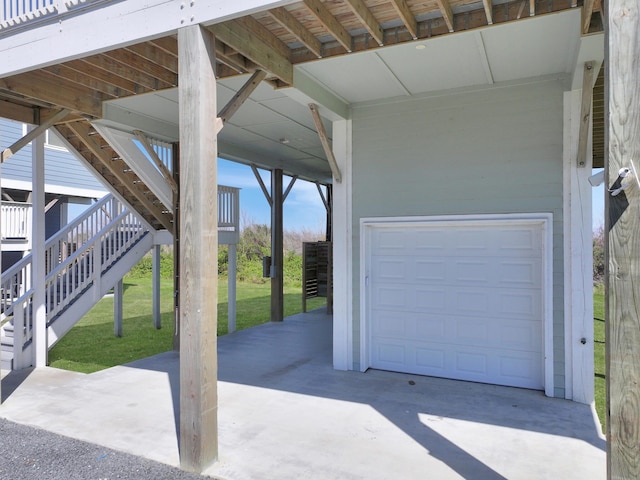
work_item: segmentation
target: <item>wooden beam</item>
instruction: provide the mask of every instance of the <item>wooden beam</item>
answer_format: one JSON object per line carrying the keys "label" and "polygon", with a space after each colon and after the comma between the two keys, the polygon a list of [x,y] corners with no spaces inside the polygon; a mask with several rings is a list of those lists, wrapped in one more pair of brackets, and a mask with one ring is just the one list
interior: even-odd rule
{"label": "wooden beam", "polygon": [[595,0],[584,0],[582,11],[582,33],[586,34],[588,33],[595,4]]}
{"label": "wooden beam", "polygon": [[218,116],[224,124],[230,119],[250,96],[253,91],[258,87],[261,82],[267,75],[265,71],[257,70],[232,98],[219,113]]}
{"label": "wooden beam", "polygon": [[293,81],[293,68],[289,58],[282,55],[265,43],[252,31],[245,28],[236,21],[229,21],[209,27],[217,39],[230,46],[265,70],[277,77],[285,83],[291,85]]}
{"label": "wooden beam", "polygon": [[305,5],[310,11],[333,37],[349,52],[353,51],[352,43],[352,39],[350,35],[347,31],[320,0],[303,0]]}
{"label": "wooden beam", "polygon": [[334,155],[325,130],[324,125],[321,120],[317,105],[311,103],[309,105],[316,128],[322,145],[334,178],[337,183],[341,183],[342,178],[340,170]]}
{"label": "wooden beam", "polygon": [[178,192],[178,187],[174,179],[172,174],[159,157],[157,153],[153,148],[145,134],[139,130],[134,130],[133,133],[143,146],[145,150],[151,159],[158,168],[162,174],[164,178],[169,185],[174,194]]}
{"label": "wooden beam", "polygon": [[267,12],[269,15],[290,33],[294,36],[319,58],[322,58],[322,43],[287,10],[283,7],[278,8],[272,9]]}
{"label": "wooden beam", "polygon": [[66,109],[62,109],[56,114],[30,131],[24,136],[9,147],[3,150],[1,156],[1,162],[3,163],[34,139],[38,137],[57,122],[67,116],[70,111]]}
{"label": "wooden beam", "polygon": [[290,48],[269,30],[251,16],[245,16],[237,19],[235,22],[267,46],[272,50],[276,52],[283,57],[289,59],[290,55]]}
{"label": "wooden beam", "polygon": [[415,18],[405,0],[391,0],[390,2],[395,9],[404,24],[414,40],[418,38],[418,29],[417,22]]}
{"label": "wooden beam", "polygon": [[436,0],[436,4],[437,3],[444,20],[450,32],[454,32],[454,21],[452,9],[449,0]]}
{"label": "wooden beam", "polygon": [[493,11],[492,0],[483,0],[483,3],[488,26],[493,24]]}
{"label": "wooden beam", "polygon": [[580,127],[578,141],[577,164],[580,168],[586,166],[586,161],[591,113],[593,94],[593,77],[594,73],[593,62],[589,61],[584,63],[583,79],[581,108]]}
{"label": "wooden beam", "polygon": [[[637,176],[632,173],[632,186],[616,196],[606,195],[605,205],[606,257],[605,291],[606,327],[607,439],[607,479],[612,480],[632,480],[640,477],[640,303],[637,298],[640,287],[640,190]],[[637,0],[609,0],[606,18],[605,65],[607,123],[605,169],[608,189],[619,183],[618,170],[627,167],[640,173],[640,6]]]}
{"label": "wooden beam", "polygon": [[179,64],[180,173],[180,363],[180,463],[183,469],[199,473],[218,458],[217,334],[217,260],[218,242],[217,219],[217,136],[209,121],[216,116],[215,46],[211,32],[197,24],[178,29]]}
{"label": "wooden beam", "polygon": [[0,79],[0,90],[4,89],[32,99],[65,108],[99,118],[102,113],[102,104],[103,96],[96,91],[59,78],[47,72],[40,70],[35,70],[30,72],[7,77]]}
{"label": "wooden beam", "polygon": [[529,10],[529,15],[531,16],[535,16],[536,12],[536,0],[528,0],[530,1]]}
{"label": "wooden beam", "polygon": [[381,26],[375,17],[366,5],[363,0],[344,0],[351,8],[355,14],[379,45],[380,46],[384,46],[384,33]]}
{"label": "wooden beam", "polygon": [[283,194],[283,202],[287,200],[286,199],[288,195],[293,187],[298,177],[297,175],[296,175],[292,177],[290,182]]}
{"label": "wooden beam", "polygon": [[178,57],[169,53],[150,42],[145,42],[145,43],[133,45],[126,47],[126,50],[132,52],[148,61],[160,66],[164,69],[177,74],[178,72]]}

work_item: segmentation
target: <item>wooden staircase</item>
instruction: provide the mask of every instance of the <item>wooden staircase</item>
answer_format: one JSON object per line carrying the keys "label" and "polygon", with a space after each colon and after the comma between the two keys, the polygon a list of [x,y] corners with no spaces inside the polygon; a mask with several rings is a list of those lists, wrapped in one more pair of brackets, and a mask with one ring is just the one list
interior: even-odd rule
{"label": "wooden staircase", "polygon": [[85,162],[92,172],[102,178],[112,186],[112,190],[118,194],[155,230],[166,230],[170,233],[174,234],[174,223],[173,212],[169,211],[126,162],[93,127],[88,121],[82,120],[58,125],[55,127],[58,132]]}

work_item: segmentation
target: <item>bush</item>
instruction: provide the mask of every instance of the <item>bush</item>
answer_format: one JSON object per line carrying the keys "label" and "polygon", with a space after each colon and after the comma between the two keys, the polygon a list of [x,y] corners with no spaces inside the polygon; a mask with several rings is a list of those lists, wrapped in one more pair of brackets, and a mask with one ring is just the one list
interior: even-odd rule
{"label": "bush", "polygon": [[605,252],[604,243],[605,237],[604,232],[604,228],[601,227],[593,233],[593,279],[594,285],[598,285],[604,283],[605,271]]}

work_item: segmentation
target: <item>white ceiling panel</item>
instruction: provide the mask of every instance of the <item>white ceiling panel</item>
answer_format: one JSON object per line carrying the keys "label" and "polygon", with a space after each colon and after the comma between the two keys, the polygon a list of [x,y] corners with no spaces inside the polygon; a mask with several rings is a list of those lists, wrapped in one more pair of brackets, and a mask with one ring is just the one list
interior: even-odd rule
{"label": "white ceiling panel", "polygon": [[379,50],[378,55],[392,70],[400,81],[411,94],[418,94],[426,92],[492,83],[488,68],[486,56],[478,37],[479,33],[473,32],[432,39],[424,42],[405,44]]}
{"label": "white ceiling panel", "polygon": [[306,127],[292,122],[282,122],[280,123],[274,123],[258,125],[246,128],[246,130],[267,138],[287,141],[290,147],[301,148],[308,148],[316,146],[320,143],[317,132]]}
{"label": "white ceiling panel", "polygon": [[362,53],[330,58],[322,61],[306,64],[301,67],[307,74],[314,78],[348,103],[354,103],[398,96],[407,95],[406,91],[386,66],[375,53],[371,52]]}
{"label": "white ceiling panel", "polygon": [[[292,119],[298,123],[307,127],[315,131],[315,126],[311,112],[307,105],[304,105],[288,97],[283,97],[277,99],[269,100],[261,102],[262,105],[280,113],[285,116]],[[322,117],[322,119],[325,129],[329,135],[331,135],[332,127],[332,122]]]}
{"label": "white ceiling panel", "polygon": [[486,48],[490,67],[496,82],[567,72],[573,71],[575,57],[577,53],[579,37],[574,34],[580,29],[580,11],[575,10],[552,15],[546,15],[524,21],[495,26],[491,28],[482,30],[481,34]]}

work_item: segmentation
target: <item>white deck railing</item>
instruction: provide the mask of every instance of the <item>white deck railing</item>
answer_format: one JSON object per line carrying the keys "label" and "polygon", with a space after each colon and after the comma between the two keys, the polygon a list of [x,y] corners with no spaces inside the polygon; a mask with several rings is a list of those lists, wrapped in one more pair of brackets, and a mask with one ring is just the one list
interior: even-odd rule
{"label": "white deck railing", "polygon": [[2,201],[0,216],[1,223],[0,228],[2,239],[29,239],[31,235],[32,206],[30,203]]}

